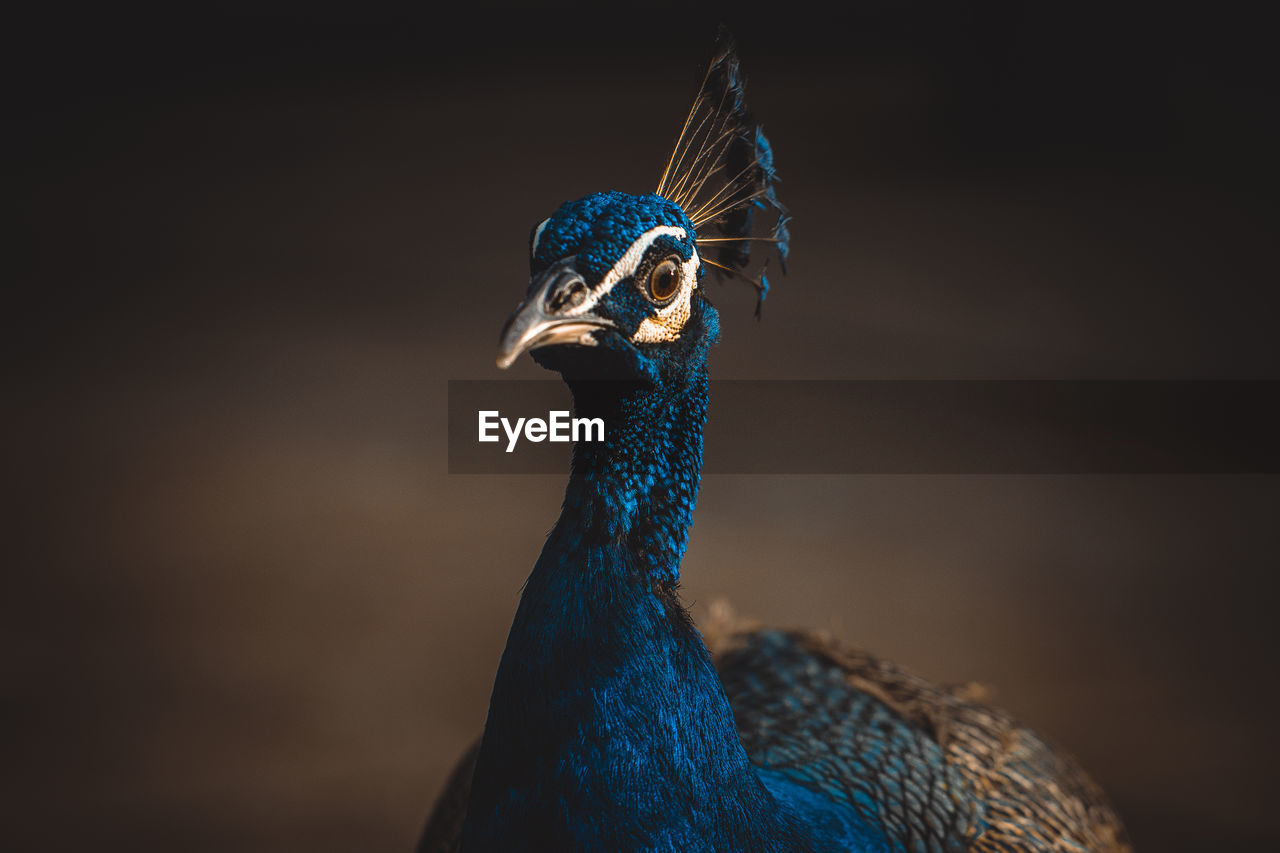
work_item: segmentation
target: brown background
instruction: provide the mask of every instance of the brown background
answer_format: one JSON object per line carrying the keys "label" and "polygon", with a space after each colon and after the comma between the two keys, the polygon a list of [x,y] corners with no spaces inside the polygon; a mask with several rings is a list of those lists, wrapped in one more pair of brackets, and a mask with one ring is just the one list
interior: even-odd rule
{"label": "brown background", "polygon": [[[614,19],[582,6],[473,11],[463,20],[25,20],[13,22],[11,197],[18,199],[6,335],[8,540],[3,601],[4,844],[8,849],[407,850],[456,754],[480,731],[494,669],[523,580],[557,511],[562,476],[447,476],[444,432],[446,379],[492,377],[496,332],[524,289],[527,229],[562,201],[598,189],[650,190],[681,120],[716,17],[655,4]],[[794,262],[756,325],[745,288],[716,289],[725,335],[712,366],[717,378],[1277,378],[1274,299],[1274,95],[1265,89],[1264,31],[1257,22],[1075,7],[1058,13],[990,3],[957,11],[882,4],[817,18],[790,6],[725,14],[739,32],[752,105],[773,139],[795,221]],[[769,624],[826,627],[932,678],[993,684],[1000,702],[1077,753],[1113,793],[1142,851],[1258,848],[1275,837],[1276,477],[926,476],[707,477],[684,571],[696,615],[717,595]]]}

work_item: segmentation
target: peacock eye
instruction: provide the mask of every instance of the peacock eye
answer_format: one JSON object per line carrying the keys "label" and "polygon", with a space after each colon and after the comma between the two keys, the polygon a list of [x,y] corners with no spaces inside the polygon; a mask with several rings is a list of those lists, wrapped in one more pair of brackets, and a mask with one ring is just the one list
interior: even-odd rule
{"label": "peacock eye", "polygon": [[680,268],[675,259],[667,258],[658,264],[650,274],[648,286],[648,295],[654,302],[665,302],[675,295],[680,285]]}

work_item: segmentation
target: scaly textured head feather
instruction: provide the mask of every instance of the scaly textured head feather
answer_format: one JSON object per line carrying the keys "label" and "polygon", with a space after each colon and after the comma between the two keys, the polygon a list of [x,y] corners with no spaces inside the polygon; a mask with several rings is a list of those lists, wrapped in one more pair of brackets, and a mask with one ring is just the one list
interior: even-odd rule
{"label": "scaly textured head feather", "polygon": [[[701,248],[718,247],[717,260],[704,259],[706,263],[724,273],[750,282],[757,290],[757,317],[769,286],[764,271],[754,278],[745,273],[752,241],[774,243],[784,272],[790,241],[788,212],[777,198],[775,187],[778,179],[769,142],[746,108],[743,80],[732,39],[722,30],[696,97],[662,175],[656,192],[683,208],[700,234],[696,242]],[[770,209],[778,215],[770,237],[751,236],[756,210]],[[716,229],[718,236],[700,236],[709,228]]]}

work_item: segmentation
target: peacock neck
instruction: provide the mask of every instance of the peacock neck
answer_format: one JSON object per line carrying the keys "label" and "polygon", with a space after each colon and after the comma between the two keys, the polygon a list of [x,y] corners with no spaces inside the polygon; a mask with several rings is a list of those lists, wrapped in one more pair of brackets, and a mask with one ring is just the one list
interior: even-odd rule
{"label": "peacock neck", "polygon": [[553,537],[563,537],[562,549],[621,542],[640,570],[656,583],[673,586],[678,580],[680,562],[686,549],[701,476],[703,438],[707,407],[707,376],[703,369],[665,378],[661,383],[583,381],[571,382],[576,417],[601,418],[606,428],[603,442],[579,442],[574,448],[572,467],[563,510]]}
{"label": "peacock neck", "polygon": [[676,597],[675,588],[699,484],[707,377],[700,371],[685,382],[653,385],[572,382],[577,417],[604,417],[605,442],[577,444],[563,510],[526,585],[499,669],[474,778],[463,842],[465,851],[560,849],[784,850],[793,848],[793,830],[749,762],[738,738],[734,717],[705,645]]}

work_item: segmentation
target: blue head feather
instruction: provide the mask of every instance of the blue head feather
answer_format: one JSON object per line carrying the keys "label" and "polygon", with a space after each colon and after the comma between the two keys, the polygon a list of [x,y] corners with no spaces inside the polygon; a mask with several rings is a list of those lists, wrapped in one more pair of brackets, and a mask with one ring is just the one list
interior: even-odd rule
{"label": "blue head feather", "polygon": [[530,273],[535,278],[553,262],[569,256],[577,256],[576,267],[590,287],[596,285],[633,242],[649,229],[665,225],[685,228],[690,238],[687,250],[682,245],[682,256],[688,259],[696,234],[692,222],[680,206],[657,194],[636,195],[615,191],[605,191],[564,203],[545,221],[530,260]]}

